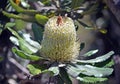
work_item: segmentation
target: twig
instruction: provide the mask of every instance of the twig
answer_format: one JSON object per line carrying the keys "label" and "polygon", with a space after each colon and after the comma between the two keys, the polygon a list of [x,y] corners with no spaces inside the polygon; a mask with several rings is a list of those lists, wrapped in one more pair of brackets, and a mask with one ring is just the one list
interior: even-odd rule
{"label": "twig", "polygon": [[7,59],[13,64],[19,68],[20,70],[28,75],[31,75],[28,70],[18,63],[15,59],[11,58]]}

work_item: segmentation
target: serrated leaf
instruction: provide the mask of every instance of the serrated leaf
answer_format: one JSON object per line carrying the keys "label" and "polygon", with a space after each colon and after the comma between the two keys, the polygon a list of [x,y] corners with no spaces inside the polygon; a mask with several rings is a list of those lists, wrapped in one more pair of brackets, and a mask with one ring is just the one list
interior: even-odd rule
{"label": "serrated leaf", "polygon": [[44,58],[34,55],[31,55],[26,53],[22,51],[17,49],[18,48],[12,48],[12,51],[18,56],[24,59],[35,61],[42,59]]}
{"label": "serrated leaf", "polygon": [[100,63],[96,63],[95,66],[100,67],[107,67],[105,68],[110,67],[111,67],[115,64],[114,63],[113,59],[108,59],[108,60]]}
{"label": "serrated leaf", "polygon": [[[18,33],[14,30],[10,28],[8,28],[12,33],[13,35],[17,37],[19,44],[20,49],[26,52],[27,53],[32,54],[37,52],[41,47],[38,43],[32,40],[31,40],[28,38],[30,42],[25,41],[24,39],[20,37]],[[13,39],[12,38],[12,40],[13,40]],[[15,41],[15,40],[14,39],[14,41]]]}
{"label": "serrated leaf", "polygon": [[76,62],[81,63],[91,63],[92,64],[102,62],[106,60],[111,57],[114,53],[113,51],[110,52],[104,55],[97,57],[93,59],[87,60],[76,60]]}
{"label": "serrated leaf", "polygon": [[32,46],[25,41],[26,40],[20,39],[19,40],[19,45],[20,49],[26,52],[27,53],[32,54],[37,52],[38,50],[38,48],[37,48],[33,46]]}
{"label": "serrated leaf", "polygon": [[47,70],[53,72],[54,76],[58,75],[59,73],[59,67],[55,66],[56,67],[51,67]]}
{"label": "serrated leaf", "polygon": [[59,74],[62,79],[63,80],[65,84],[72,84],[72,82],[65,68],[61,67],[60,70],[60,74]]}
{"label": "serrated leaf", "polygon": [[28,64],[27,67],[29,70],[31,74],[36,75],[40,74],[41,72],[42,71],[38,68],[37,68],[30,64]]}
{"label": "serrated leaf", "polygon": [[98,49],[94,50],[92,50],[84,54],[83,56],[90,56],[96,54],[98,51]]}
{"label": "serrated leaf", "polygon": [[94,83],[103,82],[107,80],[107,78],[102,78],[90,77],[79,77],[75,78],[83,82],[88,83]]}
{"label": "serrated leaf", "polygon": [[45,25],[45,24],[48,20],[49,18],[46,16],[38,14],[36,14],[35,17],[36,21],[41,25]]}
{"label": "serrated leaf", "polygon": [[109,61],[109,62],[104,65],[104,67],[110,67],[114,65],[114,63],[113,59]]}
{"label": "serrated leaf", "polygon": [[113,70],[112,68],[100,68],[89,65],[76,65],[76,67],[70,66],[69,65],[68,70],[70,70],[74,71],[74,74],[71,74],[69,71],[68,73],[74,77],[76,77],[80,74],[83,74],[89,76],[99,77],[103,77],[108,76],[112,74]]}

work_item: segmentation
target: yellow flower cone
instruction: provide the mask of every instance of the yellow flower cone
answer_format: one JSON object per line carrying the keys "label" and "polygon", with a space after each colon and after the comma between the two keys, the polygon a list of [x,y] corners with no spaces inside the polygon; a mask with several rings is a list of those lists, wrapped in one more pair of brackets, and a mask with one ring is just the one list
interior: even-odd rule
{"label": "yellow flower cone", "polygon": [[50,18],[46,24],[45,27],[45,29],[42,42],[41,43],[42,48],[41,48],[40,52],[43,57],[47,57],[48,58],[52,61],[65,62],[74,60],[79,54],[79,48],[80,44],[79,46],[80,43],[76,42],[76,32],[73,20],[72,19],[68,17],[55,16],[51,18]]}

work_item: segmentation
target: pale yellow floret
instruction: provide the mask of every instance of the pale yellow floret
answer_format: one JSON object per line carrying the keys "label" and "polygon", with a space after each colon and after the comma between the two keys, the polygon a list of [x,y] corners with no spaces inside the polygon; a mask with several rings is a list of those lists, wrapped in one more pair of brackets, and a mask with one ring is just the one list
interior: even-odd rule
{"label": "pale yellow floret", "polygon": [[58,16],[53,16],[55,17],[50,18],[47,23],[46,23],[44,32],[43,39],[41,43],[42,48],[41,49],[40,51],[41,55],[50,59],[53,61],[57,61],[62,62],[71,61],[76,58],[79,54],[79,48],[80,44],[79,46],[80,43],[76,42],[76,32],[73,20],[71,18],[67,17],[63,17],[62,20],[64,21],[62,21],[63,23],[59,25],[56,23],[57,21]]}

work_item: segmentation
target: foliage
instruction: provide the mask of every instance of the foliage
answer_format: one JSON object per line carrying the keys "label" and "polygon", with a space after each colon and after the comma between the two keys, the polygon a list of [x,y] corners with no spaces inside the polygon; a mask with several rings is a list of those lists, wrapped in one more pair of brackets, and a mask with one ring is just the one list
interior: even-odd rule
{"label": "foliage", "polygon": [[[49,73],[51,77],[54,77],[58,79],[56,83],[60,84],[64,82],[66,84],[72,84],[71,77],[75,78],[83,82],[90,83],[94,83],[106,81],[108,76],[112,74],[113,70],[114,69],[110,68],[114,63],[113,64],[113,60],[108,61],[114,53],[115,52],[111,51],[106,54],[92,59],[86,60],[75,60],[71,62],[62,62],[64,63],[58,62],[52,62],[50,59],[42,57],[38,52],[41,48],[41,46],[40,44],[43,37],[44,26],[46,22],[47,22],[49,18],[55,15],[61,14],[65,12],[65,13],[70,14],[70,17],[75,20],[83,26],[84,26],[85,29],[89,29],[96,30],[96,29],[102,33],[106,33],[104,28],[98,29],[96,27],[87,25],[78,18],[80,18],[85,15],[90,14],[96,11],[99,4],[100,3],[96,1],[93,6],[89,6],[81,13],[77,13],[77,10],[80,10],[80,6],[86,1],[82,0],[64,0],[60,3],[64,3],[62,4],[61,4],[57,2],[58,0],[55,1],[53,0],[55,6],[54,11],[51,11],[51,9],[45,13],[43,13],[34,9],[21,7],[20,5],[15,3],[13,0],[9,0],[10,2],[10,4],[15,10],[18,14],[11,13],[4,11],[3,12],[4,15],[10,18],[14,18],[14,19],[32,23],[32,31],[34,35],[34,39],[31,39],[31,36],[28,34],[22,32],[22,36],[19,32],[12,29],[18,23],[14,22],[12,23],[10,22],[5,25],[5,29],[6,28],[14,35],[10,37],[11,42],[12,42],[19,48],[13,47],[12,49],[13,53],[22,58],[34,62],[42,61],[43,63],[43,64],[37,64],[36,62],[36,66],[33,64],[32,63],[27,66],[28,69],[32,75],[39,75],[47,73]],[[84,54],[83,56],[88,57],[89,57],[97,53],[98,52],[98,48],[97,50],[92,50]],[[49,5],[50,0],[45,1],[43,0],[44,5]],[[85,44],[81,42],[80,51],[84,48]],[[44,62],[46,62],[47,60],[48,64],[49,67],[44,67]],[[27,0],[30,1],[35,2],[38,0]],[[103,65],[105,66],[101,66],[101,63]],[[43,67],[43,68],[41,70],[41,67]],[[25,2],[24,2],[24,3],[28,4]],[[1,57],[0,59],[1,61]]]}

